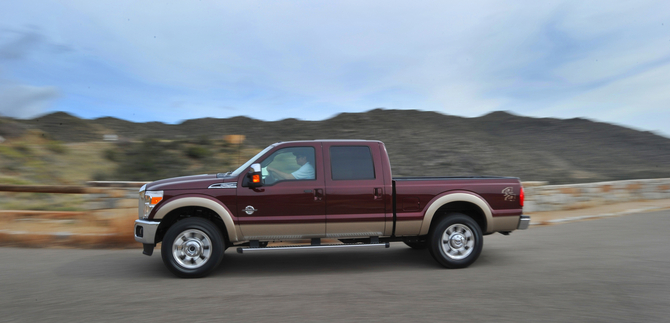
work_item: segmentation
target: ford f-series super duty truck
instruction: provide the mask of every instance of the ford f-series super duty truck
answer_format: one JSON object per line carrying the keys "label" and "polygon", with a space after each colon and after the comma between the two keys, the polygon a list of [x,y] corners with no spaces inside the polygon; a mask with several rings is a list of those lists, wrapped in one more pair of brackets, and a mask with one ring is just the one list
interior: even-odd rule
{"label": "ford f-series super duty truck", "polygon": [[[236,247],[239,253],[307,248],[342,248],[389,247],[389,242],[401,241],[413,249],[428,249],[437,262],[448,268],[463,268],[473,263],[481,253],[484,235],[498,232],[506,235],[513,230],[527,228],[531,218],[522,214],[525,193],[517,177],[393,177],[386,148],[381,141],[353,140],[318,140],[275,143],[266,148],[236,170],[226,173],[180,177],[161,180],[144,185],[139,192],[139,218],[135,223],[135,239],[144,245],[144,254],[151,255],[157,243],[161,242],[161,258],[171,272],[180,277],[204,277],[219,265],[227,248]],[[308,241],[312,243],[292,246],[267,246],[271,242],[289,242],[293,240]],[[320,239],[325,239],[339,243],[322,244]]]}

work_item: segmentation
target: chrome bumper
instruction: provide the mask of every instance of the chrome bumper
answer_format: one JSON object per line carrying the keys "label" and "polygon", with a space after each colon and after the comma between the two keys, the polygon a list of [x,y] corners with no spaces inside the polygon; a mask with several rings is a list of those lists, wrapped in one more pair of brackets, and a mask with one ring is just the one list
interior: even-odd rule
{"label": "chrome bumper", "polygon": [[135,223],[134,230],[135,240],[144,244],[148,244],[155,245],[155,238],[156,232],[160,222],[147,221],[143,220],[136,220]]}
{"label": "chrome bumper", "polygon": [[521,215],[517,229],[520,230],[524,230],[528,228],[530,223],[530,216]]}

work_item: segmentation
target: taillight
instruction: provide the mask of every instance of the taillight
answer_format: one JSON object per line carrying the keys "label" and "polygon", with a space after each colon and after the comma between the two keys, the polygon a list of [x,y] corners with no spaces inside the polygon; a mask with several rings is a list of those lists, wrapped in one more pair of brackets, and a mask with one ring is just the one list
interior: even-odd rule
{"label": "taillight", "polygon": [[523,187],[520,187],[520,194],[519,198],[520,206],[524,207],[524,203],[525,195]]}

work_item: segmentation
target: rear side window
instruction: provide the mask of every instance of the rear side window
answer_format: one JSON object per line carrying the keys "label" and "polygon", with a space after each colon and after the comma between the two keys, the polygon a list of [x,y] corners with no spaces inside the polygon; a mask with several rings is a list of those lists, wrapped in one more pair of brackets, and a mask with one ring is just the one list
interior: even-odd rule
{"label": "rear side window", "polygon": [[330,153],[331,175],[333,180],[366,180],[375,179],[375,173],[372,155],[368,146],[334,146],[330,148]]}

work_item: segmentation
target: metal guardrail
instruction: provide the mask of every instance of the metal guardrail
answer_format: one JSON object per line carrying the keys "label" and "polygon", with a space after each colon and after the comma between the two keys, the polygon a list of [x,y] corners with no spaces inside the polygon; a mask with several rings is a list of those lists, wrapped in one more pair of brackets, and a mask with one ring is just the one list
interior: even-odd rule
{"label": "metal guardrail", "polygon": [[[22,210],[0,209],[0,246],[15,246],[46,247],[56,246],[95,247],[121,246],[122,247],[137,246],[132,230],[134,222],[137,217],[138,189],[146,182],[90,182],[85,185],[0,185],[0,191],[3,200],[11,202],[7,205],[16,205],[24,199],[29,201],[45,199],[46,205],[40,205],[44,210]],[[49,210],[53,198],[57,203],[61,201],[75,201],[79,211],[61,211]],[[19,205],[25,207],[33,207],[28,203]],[[35,193],[48,196],[31,196]],[[26,193],[30,196],[18,196]],[[18,195],[16,200],[12,195]],[[71,194],[80,195],[76,197]]]}
{"label": "metal guardrail", "polygon": [[[57,211],[45,209],[27,210],[0,209],[0,219],[4,220],[17,219],[71,219],[80,218],[94,214],[99,210],[109,210],[124,208],[137,208],[136,195],[139,188],[147,182],[118,182],[98,181],[96,182],[87,182],[87,185],[0,185],[0,193],[7,194],[17,193],[74,194],[85,195],[83,205],[86,211]],[[135,201],[128,202],[134,198]]]}
{"label": "metal guardrail", "polygon": [[117,188],[121,189],[138,188],[149,182],[136,182],[96,181],[94,182],[87,182],[87,186],[67,185],[0,185],[0,192],[32,193],[44,193],[67,194],[96,194],[101,193],[103,188]]}
{"label": "metal guardrail", "polygon": [[83,186],[74,186],[52,185],[0,185],[0,192],[6,192],[29,193],[48,193],[71,194],[84,194],[97,193],[96,189],[91,187]]}
{"label": "metal guardrail", "polygon": [[5,220],[22,218],[24,219],[29,218],[52,219],[73,219],[85,217],[90,212],[84,211],[60,211],[38,210],[0,210],[0,218]]}

